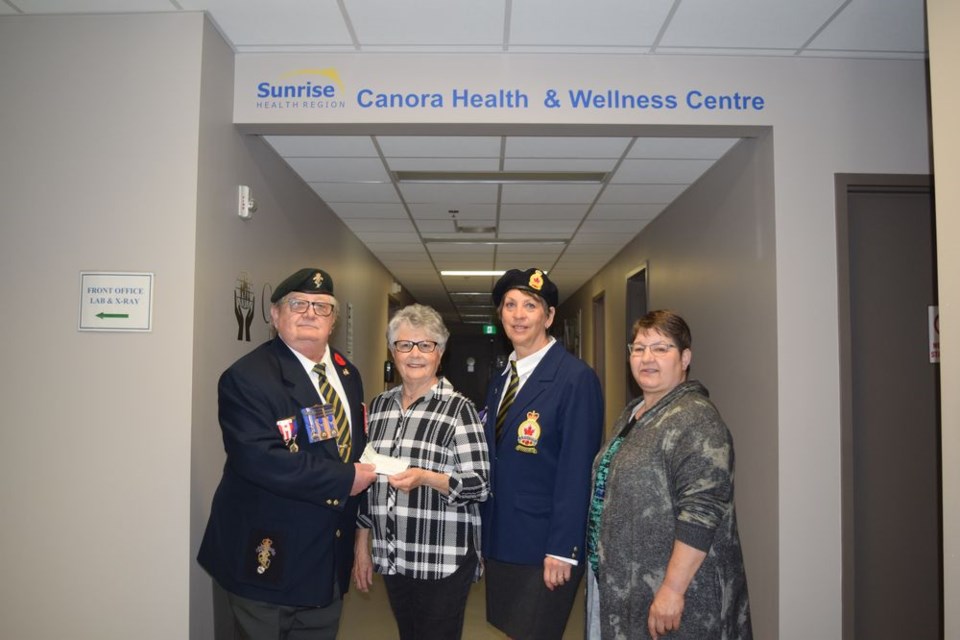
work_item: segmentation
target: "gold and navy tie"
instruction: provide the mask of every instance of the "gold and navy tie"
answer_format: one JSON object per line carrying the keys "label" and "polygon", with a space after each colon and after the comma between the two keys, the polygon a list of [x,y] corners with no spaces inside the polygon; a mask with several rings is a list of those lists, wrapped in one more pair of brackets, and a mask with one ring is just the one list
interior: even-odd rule
{"label": "gold and navy tie", "polygon": [[497,419],[495,425],[495,436],[498,442],[501,437],[507,413],[515,398],[519,387],[519,380],[516,359],[511,362],[511,374],[507,389],[497,414]]}
{"label": "gold and navy tie", "polygon": [[319,380],[318,384],[319,392],[324,401],[333,407],[334,417],[338,435],[337,441],[341,459],[346,463],[350,460],[352,445],[350,429],[344,408],[339,396],[332,387],[326,375],[325,364],[321,363],[315,365],[313,370],[318,374]]}

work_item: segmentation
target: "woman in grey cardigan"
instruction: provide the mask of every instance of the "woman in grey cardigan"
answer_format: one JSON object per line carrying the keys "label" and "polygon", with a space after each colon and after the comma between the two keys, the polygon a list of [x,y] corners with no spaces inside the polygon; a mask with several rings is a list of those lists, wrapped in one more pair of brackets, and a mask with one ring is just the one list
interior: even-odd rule
{"label": "woman in grey cardigan", "polygon": [[680,316],[670,311],[652,311],[636,322],[628,349],[632,373],[644,395],[629,403],[613,429],[614,436],[597,455],[593,469],[593,490],[588,529],[588,556],[592,575],[588,581],[588,638],[607,640],[668,637],[672,639],[751,639],[752,633],[746,582],[733,501],[734,456],[732,438],[703,385],[686,377],[692,355],[690,329]]}

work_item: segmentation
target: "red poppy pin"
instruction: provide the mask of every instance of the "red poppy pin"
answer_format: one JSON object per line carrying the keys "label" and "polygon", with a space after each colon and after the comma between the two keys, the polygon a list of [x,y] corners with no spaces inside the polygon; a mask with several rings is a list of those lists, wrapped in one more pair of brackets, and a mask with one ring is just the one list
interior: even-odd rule
{"label": "red poppy pin", "polygon": [[339,366],[345,366],[346,362],[342,356],[338,353],[334,353],[334,359],[335,363]]}

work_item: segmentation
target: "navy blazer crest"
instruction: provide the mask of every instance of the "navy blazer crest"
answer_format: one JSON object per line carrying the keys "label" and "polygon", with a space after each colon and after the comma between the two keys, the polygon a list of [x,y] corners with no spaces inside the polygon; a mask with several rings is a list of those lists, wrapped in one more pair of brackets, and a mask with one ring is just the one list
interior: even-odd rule
{"label": "navy blazer crest", "polygon": [[[352,564],[356,512],[359,498],[348,496],[354,479],[354,465],[341,462],[335,438],[309,443],[300,410],[321,402],[319,392],[294,354],[280,339],[275,337],[239,360],[223,373],[218,385],[219,419],[227,456],[220,484],[214,496],[207,528],[198,555],[198,561],[224,589],[246,598],[283,605],[325,606],[332,602],[336,580],[341,594],[347,592]],[[333,348],[331,353],[351,410],[352,462],[358,460],[365,446],[363,392],[359,371]],[[286,446],[277,423],[292,417],[297,419],[296,447]]]}
{"label": "navy blazer crest", "polygon": [[525,382],[506,415],[503,433],[498,443],[494,434],[498,404],[509,375],[500,375],[492,383],[487,394],[485,428],[491,456],[491,495],[482,507],[483,556],[504,562],[540,566],[547,554],[582,561],[588,508],[590,499],[592,461],[601,444],[603,429],[603,400],[598,378],[590,367],[555,343]]}

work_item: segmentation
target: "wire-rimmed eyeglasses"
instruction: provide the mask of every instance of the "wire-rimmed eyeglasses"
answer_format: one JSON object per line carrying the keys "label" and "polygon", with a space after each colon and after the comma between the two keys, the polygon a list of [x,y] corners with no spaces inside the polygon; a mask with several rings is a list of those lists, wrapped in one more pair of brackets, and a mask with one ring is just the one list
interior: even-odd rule
{"label": "wire-rimmed eyeglasses", "polygon": [[646,345],[639,343],[630,343],[626,344],[628,355],[640,357],[648,348],[654,357],[662,357],[668,354],[672,348],[677,348],[676,345],[665,343],[655,343],[650,345]]}
{"label": "wire-rimmed eyeglasses", "polygon": [[429,340],[422,340],[417,342],[406,340],[393,341],[393,347],[397,352],[404,353],[411,352],[415,346],[422,353],[432,353],[438,348],[438,342]]}
{"label": "wire-rimmed eyeglasses", "polygon": [[290,309],[294,312],[300,314],[306,313],[307,309],[312,306],[314,313],[319,316],[326,317],[330,316],[333,312],[335,308],[334,304],[328,302],[314,301],[310,301],[303,299],[296,299],[291,299],[286,302]]}

